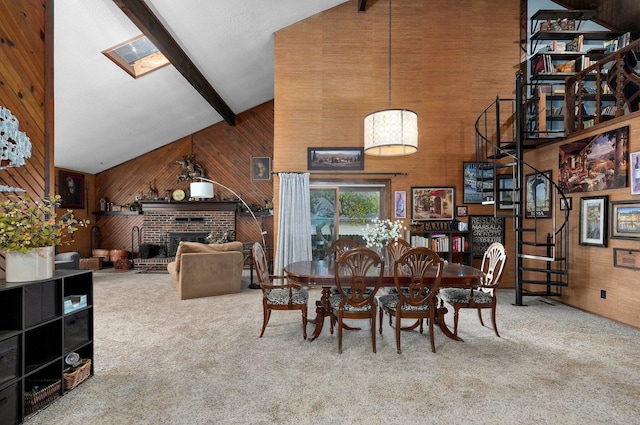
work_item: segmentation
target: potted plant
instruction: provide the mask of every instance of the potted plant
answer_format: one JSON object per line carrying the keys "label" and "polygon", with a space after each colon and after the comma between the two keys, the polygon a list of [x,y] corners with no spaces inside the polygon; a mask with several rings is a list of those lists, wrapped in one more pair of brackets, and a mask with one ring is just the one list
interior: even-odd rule
{"label": "potted plant", "polygon": [[90,221],[76,219],[72,210],[67,210],[59,219],[54,209],[59,206],[61,199],[59,195],[51,196],[38,201],[33,201],[27,193],[23,198],[9,198],[0,204],[0,249],[5,255],[5,261],[6,281],[15,282],[45,279],[53,276],[54,254],[55,246],[71,243],[69,237],[79,228],[87,225]]}

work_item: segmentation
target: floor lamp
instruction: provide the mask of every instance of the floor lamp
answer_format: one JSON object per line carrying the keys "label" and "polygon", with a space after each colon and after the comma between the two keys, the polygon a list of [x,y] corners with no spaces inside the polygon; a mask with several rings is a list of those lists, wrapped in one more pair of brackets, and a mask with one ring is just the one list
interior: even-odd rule
{"label": "floor lamp", "polygon": [[264,236],[267,232],[263,230],[262,226],[252,210],[249,206],[235,191],[220,183],[203,177],[194,177],[197,179],[202,181],[190,183],[190,195],[192,198],[199,199],[214,198],[214,193],[213,184],[218,185],[227,190],[237,197],[248,210],[260,232],[263,246],[266,246],[266,244]]}

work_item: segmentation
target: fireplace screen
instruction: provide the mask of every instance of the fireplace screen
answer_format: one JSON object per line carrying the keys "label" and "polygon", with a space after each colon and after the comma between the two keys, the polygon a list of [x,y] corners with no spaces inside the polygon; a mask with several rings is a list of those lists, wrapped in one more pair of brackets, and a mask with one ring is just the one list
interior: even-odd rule
{"label": "fireplace screen", "polygon": [[169,233],[169,239],[168,256],[171,257],[175,256],[176,251],[179,244],[182,241],[196,242],[205,243],[207,238],[208,234],[207,232],[181,232],[177,233]]}

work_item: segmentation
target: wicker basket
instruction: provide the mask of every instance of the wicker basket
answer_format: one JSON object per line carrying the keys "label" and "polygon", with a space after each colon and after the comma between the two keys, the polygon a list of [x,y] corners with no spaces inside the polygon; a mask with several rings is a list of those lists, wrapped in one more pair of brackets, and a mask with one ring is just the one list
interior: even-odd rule
{"label": "wicker basket", "polygon": [[92,256],[95,257],[99,257],[103,259],[105,261],[109,261],[109,250],[101,249],[94,249],[92,252]]}
{"label": "wicker basket", "polygon": [[68,391],[74,388],[88,378],[90,374],[91,366],[91,359],[82,359],[83,365],[79,367],[74,371],[69,373],[64,372],[64,389]]}
{"label": "wicker basket", "polygon": [[129,255],[129,251],[116,249],[113,249],[109,251],[110,259],[111,262],[115,262],[121,259],[127,259]]}
{"label": "wicker basket", "polygon": [[33,388],[37,386],[40,389],[36,392],[25,392],[24,396],[25,404],[25,414],[30,414],[44,407],[54,401],[60,394],[61,384],[61,380],[35,380],[33,381],[28,381],[27,388]]}

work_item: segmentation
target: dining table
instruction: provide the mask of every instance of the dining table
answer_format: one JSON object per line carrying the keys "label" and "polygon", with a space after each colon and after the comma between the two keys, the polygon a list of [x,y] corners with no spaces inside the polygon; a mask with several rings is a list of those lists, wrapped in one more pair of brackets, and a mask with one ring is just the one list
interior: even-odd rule
{"label": "dining table", "polygon": [[[288,264],[283,270],[289,282],[305,287],[322,287],[322,297],[316,301],[316,317],[310,323],[315,324],[315,328],[309,340],[313,341],[321,334],[324,322],[324,318],[330,315],[329,297],[331,293],[331,288],[335,288],[335,259],[317,260],[299,261]],[[446,263],[442,272],[440,288],[474,288],[479,286],[484,275],[482,271],[472,266],[455,263]],[[460,337],[451,332],[445,323],[444,316],[448,310],[441,301],[436,312],[436,322],[443,333],[448,337],[455,340],[462,341]],[[387,263],[381,281],[381,287],[395,287],[393,267]],[[427,273],[427,278],[435,279],[436,270],[433,266]]]}

